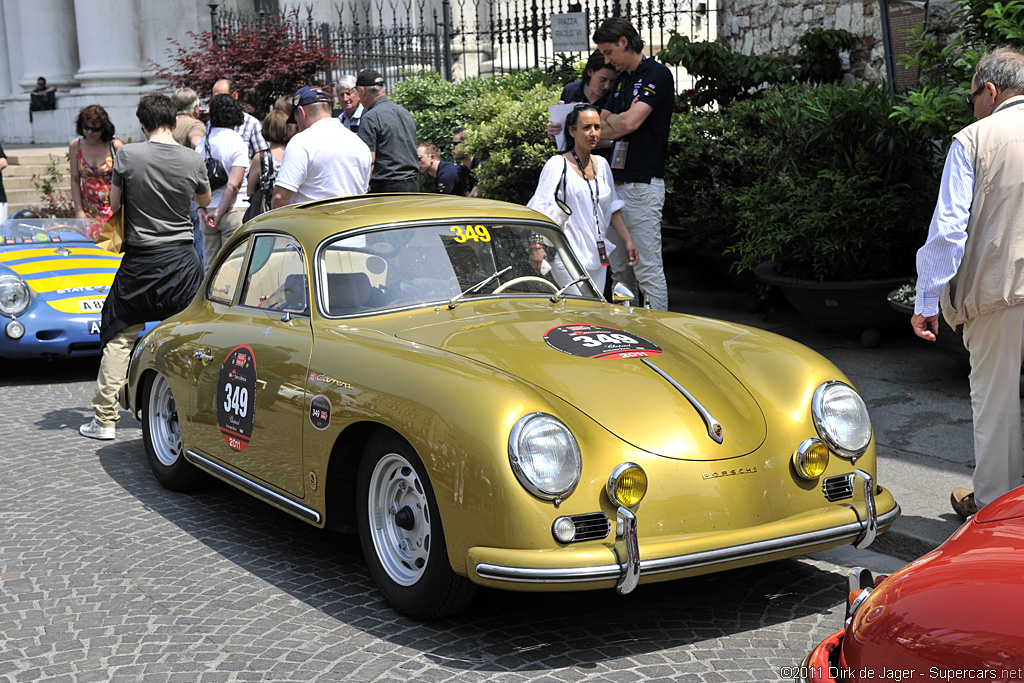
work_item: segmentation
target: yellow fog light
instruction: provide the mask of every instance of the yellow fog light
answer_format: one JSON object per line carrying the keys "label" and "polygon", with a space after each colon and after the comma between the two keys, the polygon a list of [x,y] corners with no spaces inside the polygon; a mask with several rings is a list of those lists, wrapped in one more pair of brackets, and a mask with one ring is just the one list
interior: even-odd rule
{"label": "yellow fog light", "polygon": [[793,466],[800,477],[809,480],[815,479],[824,473],[829,461],[829,450],[822,440],[815,438],[809,438],[802,442],[793,454]]}
{"label": "yellow fog light", "polygon": [[606,489],[608,496],[613,503],[627,507],[638,505],[645,496],[648,484],[647,475],[639,465],[627,462],[617,466],[610,475]]}

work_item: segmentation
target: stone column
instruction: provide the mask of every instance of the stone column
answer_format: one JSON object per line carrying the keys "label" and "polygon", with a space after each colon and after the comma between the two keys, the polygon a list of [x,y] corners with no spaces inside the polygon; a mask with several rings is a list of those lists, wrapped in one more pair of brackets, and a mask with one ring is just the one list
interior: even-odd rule
{"label": "stone column", "polygon": [[[11,65],[9,56],[10,52],[5,28],[5,30],[0,30],[0,102],[8,98],[12,92],[12,86]],[[0,24],[6,27],[9,26],[9,21],[6,15],[5,0],[0,0]]]}
{"label": "stone column", "polygon": [[75,0],[74,7],[77,35],[79,69],[75,76],[81,86],[71,93],[77,95],[126,93],[137,94],[144,69],[139,41],[139,35],[135,29],[139,22],[134,2],[130,0]]}
{"label": "stone column", "polygon": [[[131,4],[136,4],[140,21],[136,28],[141,47],[145,78],[150,82],[155,80],[155,72],[169,64],[168,50],[174,48],[167,38],[174,38],[183,48],[190,49],[193,42],[188,32],[208,31],[210,26],[209,11],[205,3],[194,0],[137,0]],[[210,94],[200,93],[201,98]]]}
{"label": "stone column", "polygon": [[[32,69],[33,73],[22,73],[17,83],[26,90],[34,89],[38,76],[46,76],[48,84],[65,92],[75,85],[74,75],[78,68],[78,49],[73,0],[16,0],[19,15],[22,63],[26,69]],[[116,36],[111,35],[106,45],[116,42]]]}
{"label": "stone column", "polygon": [[3,10],[2,17],[4,25],[4,34],[7,48],[8,62],[5,66],[7,70],[7,90],[3,97],[15,92],[21,92],[19,84],[24,75],[21,49],[20,18],[18,0],[0,0]]}

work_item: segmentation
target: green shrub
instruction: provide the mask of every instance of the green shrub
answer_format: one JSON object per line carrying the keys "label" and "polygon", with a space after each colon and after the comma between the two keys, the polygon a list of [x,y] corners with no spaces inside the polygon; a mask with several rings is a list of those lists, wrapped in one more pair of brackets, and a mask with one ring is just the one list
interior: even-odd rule
{"label": "green shrub", "polygon": [[778,273],[792,277],[822,280],[857,280],[899,276],[913,273],[914,255],[927,233],[927,219],[922,224],[918,203],[906,185],[885,183],[875,176],[843,170],[821,170],[816,176],[797,178],[783,171],[764,178],[742,192],[738,198],[741,236],[728,251],[738,256],[738,271],[752,269],[764,260],[775,260]]}
{"label": "green shrub", "polygon": [[680,65],[696,78],[691,103],[698,107],[717,102],[721,107],[733,101],[756,96],[762,88],[789,83],[822,83],[838,81],[843,74],[839,51],[851,49],[857,42],[856,36],[846,30],[814,28],[804,33],[799,40],[800,48],[797,55],[790,57],[747,55],[734,52],[727,44],[708,41],[691,41],[688,36],[673,33],[665,49],[658,54],[659,60],[669,65]]}
{"label": "green shrub", "polygon": [[501,90],[484,95],[466,104],[466,111],[475,123],[464,134],[470,149],[476,153],[483,153],[487,160],[478,168],[477,177],[481,197],[525,204],[533,194],[543,165],[555,152],[546,135],[546,124],[549,118],[548,106],[557,101],[560,89],[538,83],[529,89]]}
{"label": "green shrub", "polygon": [[716,111],[680,115],[674,118],[670,141],[666,216],[692,248],[718,249],[738,256],[737,271],[750,270],[764,260],[775,260],[781,272],[791,276],[827,280],[875,278],[911,273],[915,254],[926,234],[942,163],[934,145],[891,118],[892,101],[882,85],[847,87],[828,84],[816,87],[796,85],[767,90],[759,98],[735,102]]}
{"label": "green shrub", "polygon": [[394,101],[410,110],[417,124],[417,134],[420,139],[433,141],[446,152],[455,129],[465,126],[464,143],[469,152],[487,159],[475,172],[480,195],[489,198],[525,204],[533,194],[543,163],[555,152],[546,138],[547,107],[557,102],[564,76],[560,71],[551,73],[532,70],[487,79],[474,77],[450,84],[435,73],[425,73],[397,84],[393,96]]}
{"label": "green shrub", "polygon": [[739,219],[736,197],[740,191],[756,182],[768,169],[772,148],[767,138],[767,131],[760,118],[760,109],[757,101],[743,101],[715,111],[695,111],[673,115],[666,160],[666,196],[664,212],[666,222],[678,229],[673,233],[692,250],[706,250],[720,253],[736,240]]}

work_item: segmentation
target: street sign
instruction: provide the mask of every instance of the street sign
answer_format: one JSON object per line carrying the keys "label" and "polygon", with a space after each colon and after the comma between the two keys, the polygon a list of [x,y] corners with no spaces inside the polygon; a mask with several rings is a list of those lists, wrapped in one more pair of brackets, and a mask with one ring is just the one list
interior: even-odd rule
{"label": "street sign", "polygon": [[920,73],[919,67],[908,68],[899,63],[901,55],[914,53],[910,44],[913,34],[909,31],[927,20],[928,0],[881,0],[883,35],[885,51],[885,60],[890,93],[901,92],[918,84]]}
{"label": "street sign", "polygon": [[591,50],[588,28],[587,12],[570,12],[568,13],[554,13],[550,15],[551,25],[551,34],[554,53],[571,52],[590,52]]}

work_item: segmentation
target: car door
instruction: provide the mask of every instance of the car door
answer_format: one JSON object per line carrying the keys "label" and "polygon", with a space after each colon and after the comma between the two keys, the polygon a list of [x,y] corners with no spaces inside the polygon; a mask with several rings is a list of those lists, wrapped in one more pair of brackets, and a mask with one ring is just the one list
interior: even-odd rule
{"label": "car door", "polygon": [[[306,380],[312,346],[308,278],[303,250],[295,240],[284,235],[264,234],[254,236],[247,259],[235,259],[244,263],[244,272],[239,281],[239,292],[227,295],[232,304],[221,306],[221,313],[200,338],[194,374],[196,401],[192,447],[238,471],[300,498],[304,496],[302,448]],[[223,260],[211,281],[210,296],[215,298],[231,276],[220,277],[222,270],[229,266],[237,248]]]}

